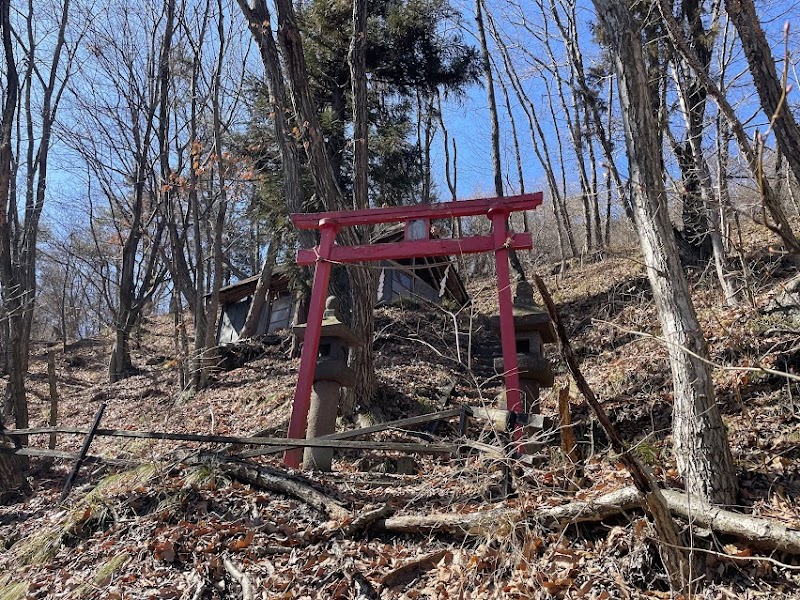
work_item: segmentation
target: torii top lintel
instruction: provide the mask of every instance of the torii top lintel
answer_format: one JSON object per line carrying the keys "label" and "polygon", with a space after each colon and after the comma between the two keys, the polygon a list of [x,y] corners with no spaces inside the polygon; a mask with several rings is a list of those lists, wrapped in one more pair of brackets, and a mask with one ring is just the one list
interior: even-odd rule
{"label": "torii top lintel", "polygon": [[[337,232],[341,227],[398,222],[426,221],[467,216],[501,214],[506,217],[513,212],[534,209],[542,203],[541,192],[507,197],[479,199],[453,202],[335,212],[291,214],[292,223],[299,229],[321,229],[330,228]],[[348,263],[400,259],[417,257],[467,254],[491,251],[495,249],[494,235],[485,235],[450,239],[406,239],[400,242],[362,245],[358,246],[335,246],[330,249],[330,254],[324,258],[337,263]],[[510,239],[503,238],[508,247],[520,250],[533,248],[530,233],[511,233]],[[319,247],[314,249],[300,249],[297,255],[297,264],[306,266],[316,263],[321,256]]]}
{"label": "torii top lintel", "polygon": [[[316,265],[299,372],[287,437],[296,439],[305,437],[310,400],[320,339],[320,332],[332,263],[349,263],[431,256],[453,255],[482,252],[495,252],[507,409],[518,412],[522,410],[516,354],[509,258],[509,251],[533,248],[530,233],[516,233],[509,230],[507,220],[510,213],[534,209],[542,204],[542,192],[531,194],[440,203],[334,212],[294,214],[290,218],[297,229],[317,229],[321,232],[320,243],[315,249],[299,249],[296,262],[300,265]],[[433,220],[486,214],[491,220],[493,231],[488,235],[446,239],[429,239],[426,226],[421,237],[411,236],[409,223],[423,220],[427,226]],[[336,236],[341,227],[406,222],[406,236],[402,242],[353,246],[335,246]],[[285,452],[284,462],[295,469],[299,466],[302,452],[298,447]]]}
{"label": "torii top lintel", "polygon": [[299,229],[319,229],[324,221],[335,221],[340,227],[383,223],[400,222],[419,219],[440,219],[487,214],[494,210],[500,210],[508,213],[534,209],[541,205],[543,196],[541,192],[504,197],[486,198],[440,203],[385,207],[359,210],[291,214],[291,222]]}

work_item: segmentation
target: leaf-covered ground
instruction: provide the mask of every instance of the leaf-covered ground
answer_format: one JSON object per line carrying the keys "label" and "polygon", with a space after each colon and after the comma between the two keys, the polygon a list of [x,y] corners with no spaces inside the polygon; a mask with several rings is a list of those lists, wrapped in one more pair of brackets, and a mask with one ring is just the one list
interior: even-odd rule
{"label": "leaf-covered ground", "polygon": [[[239,598],[251,591],[253,598],[447,598],[670,598],[651,524],[636,511],[600,523],[572,525],[553,531],[533,523],[496,523],[465,538],[441,535],[385,533],[377,525],[348,534],[348,522],[334,519],[297,498],[262,490],[226,475],[213,460],[198,464],[196,452],[221,450],[220,446],[98,437],[90,452],[106,461],[87,463],[65,505],[56,504],[71,463],[31,460],[33,493],[0,506],[0,599],[35,598]],[[783,257],[755,249],[747,256],[754,307],[725,308],[710,272],[691,274],[694,298],[709,344],[718,394],[739,471],[740,509],[800,529],[800,385],[771,371],[731,369],[726,367],[758,367],[797,374],[800,369],[800,320],[793,311],[775,310],[773,301],[796,270]],[[133,358],[141,373],[114,385],[104,382],[109,339],[81,340],[67,349],[37,347],[29,376],[31,426],[46,426],[48,416],[47,352],[56,352],[60,425],[87,428],[101,400],[108,403],[102,426],[107,428],[243,435],[259,431],[285,436],[298,362],[287,359],[288,344],[267,345],[264,355],[237,368],[216,373],[211,388],[195,394],[178,388],[171,321],[153,317],[138,334]],[[458,457],[415,456],[408,475],[395,473],[400,455],[343,451],[336,453],[333,474],[289,473],[340,503],[354,518],[386,505],[397,515],[464,513],[509,506],[529,510],[592,498],[630,483],[580,398],[573,396],[572,404],[581,437],[582,462],[575,470],[555,443],[544,446],[536,466],[513,464],[515,495],[505,499],[500,493],[504,462],[476,450]],[[563,276],[547,278],[587,377],[629,444],[665,486],[681,487],[670,450],[671,382],[652,301],[641,264],[621,253],[597,264],[575,265]],[[439,409],[441,392],[455,378],[453,403],[499,406],[501,381],[490,365],[500,346],[486,319],[496,304],[491,279],[471,282],[474,305],[454,316],[443,309],[409,305],[379,309],[375,343],[381,394],[368,420],[387,420]],[[748,546],[744,541],[693,528],[692,537],[706,571],[700,595],[709,598],[800,598],[799,558]],[[471,419],[466,437],[492,444],[495,434]],[[458,431],[451,420],[435,429],[433,440],[454,441]],[[421,441],[414,432],[388,431],[370,438]],[[61,434],[57,449],[76,452],[81,437]],[[557,415],[554,393],[543,391],[542,413]],[[251,462],[283,471],[278,457],[261,457]],[[553,347],[549,348],[560,382],[568,381]],[[46,448],[47,436],[37,436],[30,443]]]}

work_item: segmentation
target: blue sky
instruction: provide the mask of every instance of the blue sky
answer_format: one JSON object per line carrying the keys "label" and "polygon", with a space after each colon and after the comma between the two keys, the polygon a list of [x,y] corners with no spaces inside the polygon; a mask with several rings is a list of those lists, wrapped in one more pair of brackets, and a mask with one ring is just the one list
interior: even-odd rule
{"label": "blue sky", "polygon": [[[473,86],[464,97],[446,102],[444,112],[449,133],[458,145],[458,195],[462,198],[493,195],[493,176],[490,152],[490,131],[486,92],[482,86]],[[49,182],[49,196],[46,210],[52,226],[66,225],[81,218],[75,207],[85,202],[85,172],[75,168],[76,162],[70,150],[57,142],[52,151],[53,172]],[[789,100],[796,105],[800,104],[800,87],[795,66],[800,38],[800,2],[759,2],[763,23],[768,32],[777,56],[783,56],[782,30],[787,19],[795,24],[790,39],[791,61],[790,80],[796,87]],[[533,3],[523,3],[516,11],[514,3],[504,0],[489,0],[489,4],[501,26],[505,27],[511,40],[545,56],[540,44],[519,27],[520,20],[526,17],[533,28],[541,28],[543,18]],[[522,152],[526,191],[547,190],[541,166],[532,150],[526,117],[517,104],[514,109]],[[740,104],[740,115],[745,119],[755,115],[749,122],[750,127],[763,126],[765,118],[757,113],[757,104],[744,62],[739,55],[731,70],[738,75],[737,84],[732,91],[732,98]],[[507,194],[516,191],[516,173],[509,120],[505,113],[500,87],[495,87],[501,114],[501,142]],[[551,151],[555,151],[555,132],[544,97],[544,88],[539,78],[531,78],[525,84],[531,98],[538,106],[548,137],[552,140]],[[581,42],[586,65],[590,64],[597,51],[590,38],[589,24],[595,18],[591,2],[579,0]],[[432,147],[433,176],[441,198],[450,198],[445,181],[441,136],[437,136]],[[453,0],[455,7],[462,11],[466,38],[477,44],[474,34],[474,3],[470,0]],[[573,155],[567,150],[567,168],[573,186],[577,185]],[[250,52],[251,71],[260,75],[264,70],[255,52]],[[620,142],[617,146],[620,171],[625,171],[624,144]],[[560,123],[566,145],[567,140],[564,123]],[[709,102],[709,113],[716,108]],[[562,53],[556,41],[556,53]],[[552,35],[557,33],[551,22]],[[512,91],[512,104],[516,102]]]}
{"label": "blue sky", "polygon": [[[475,86],[462,101],[447,103],[445,118],[451,136],[456,138],[459,150],[459,196],[493,195],[493,177],[490,148],[489,114],[485,88]],[[775,58],[783,62],[783,27],[788,20],[793,26],[789,37],[790,53],[789,83],[795,85],[789,99],[791,104],[800,105],[800,92],[795,65],[800,56],[800,2],[773,2],[756,2],[763,24],[772,43]],[[737,83],[731,91],[731,97],[751,130],[759,127],[763,131],[767,119],[758,112],[758,105],[746,65],[737,46],[734,63],[728,69],[737,76]],[[521,110],[516,106],[516,121],[524,158],[526,185],[527,190],[544,189],[546,185],[541,167],[531,149],[527,123]],[[598,50],[591,40],[589,25],[594,19],[594,9],[588,0],[579,0],[578,13],[580,21],[581,43],[587,68]],[[501,106],[501,140],[505,170],[512,181],[516,180],[510,123]],[[457,0],[463,12],[468,33],[477,44],[471,19],[474,12],[474,5],[471,1]],[[436,147],[436,179],[441,182],[441,193],[446,196],[447,190],[444,180],[443,154],[440,141]],[[543,85],[532,79],[530,93],[533,100],[539,99],[541,113],[549,112],[543,99]],[[531,2],[531,22],[541,24],[541,15]],[[624,144],[616,146],[620,156],[619,169],[625,171]],[[490,0],[490,4],[501,14],[508,3]],[[519,42],[534,47],[539,43],[529,38],[517,38]],[[555,137],[549,115],[542,119],[548,123],[550,137]],[[713,115],[717,108],[709,101],[708,113]],[[501,90],[497,89],[498,103],[502,104]],[[617,113],[620,109],[615,101],[614,109]],[[567,172],[574,173],[574,167]]]}

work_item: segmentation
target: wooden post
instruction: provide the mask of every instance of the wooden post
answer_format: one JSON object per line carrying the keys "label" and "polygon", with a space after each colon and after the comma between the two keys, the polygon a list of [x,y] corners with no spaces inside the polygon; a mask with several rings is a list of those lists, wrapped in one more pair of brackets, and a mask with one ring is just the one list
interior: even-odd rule
{"label": "wooden post", "polygon": [[[48,374],[50,401],[50,406],[49,425],[56,428],[58,419],[58,399],[55,366],[55,354],[53,350],[48,353]],[[56,446],[56,433],[54,432],[49,435],[49,442],[48,446],[50,450],[54,450]]]}
{"label": "wooden post", "polygon": [[569,460],[573,465],[577,464],[578,460],[576,440],[571,420],[571,412],[569,400],[569,393],[570,387],[569,383],[565,383],[559,390],[558,398],[559,406],[559,414],[561,422],[561,439],[562,449]]}
{"label": "wooden post", "polygon": [[106,406],[106,402],[102,402],[94,418],[93,424],[86,437],[74,466],[65,484],[59,499],[59,504],[62,504],[67,498],[77,476],[80,468],[87,454],[92,441],[98,428]]}

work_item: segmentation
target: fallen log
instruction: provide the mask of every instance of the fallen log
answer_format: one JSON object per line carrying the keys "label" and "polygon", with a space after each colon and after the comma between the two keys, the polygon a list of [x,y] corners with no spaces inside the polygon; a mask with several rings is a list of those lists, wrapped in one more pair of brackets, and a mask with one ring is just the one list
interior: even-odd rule
{"label": "fallen log", "polygon": [[707,503],[703,500],[685,493],[672,490],[665,490],[664,495],[671,512],[688,520],[694,524],[717,532],[746,540],[757,547],[800,555],[800,530],[789,528],[775,520],[732,512]]}
{"label": "fallen log", "polygon": [[221,472],[240,481],[247,483],[259,488],[284,494],[298,499],[318,510],[333,520],[344,521],[352,521],[352,515],[347,509],[333,499],[312,487],[298,480],[287,477],[271,470],[241,463],[222,462],[214,466]]}
{"label": "fallen log", "polygon": [[395,508],[390,505],[386,504],[376,509],[371,511],[361,513],[353,518],[353,520],[344,528],[344,532],[347,537],[351,537],[360,531],[368,529],[372,524],[381,519],[384,519],[390,516],[395,512]]}
{"label": "fallen log", "polygon": [[[583,522],[596,522],[631,511],[644,508],[644,502],[638,490],[632,486],[617,490],[594,499],[528,511],[518,508],[500,508],[464,514],[450,513],[426,515],[396,515],[376,523],[375,527],[391,532],[428,534],[435,533],[462,536],[475,536],[503,530],[512,530],[535,522],[548,529],[558,529],[566,525]],[[688,520],[694,525],[744,540],[758,548],[800,555],[800,530],[788,527],[775,520],[737,513],[714,506],[697,497],[675,490],[661,490],[667,507],[672,515]]]}

